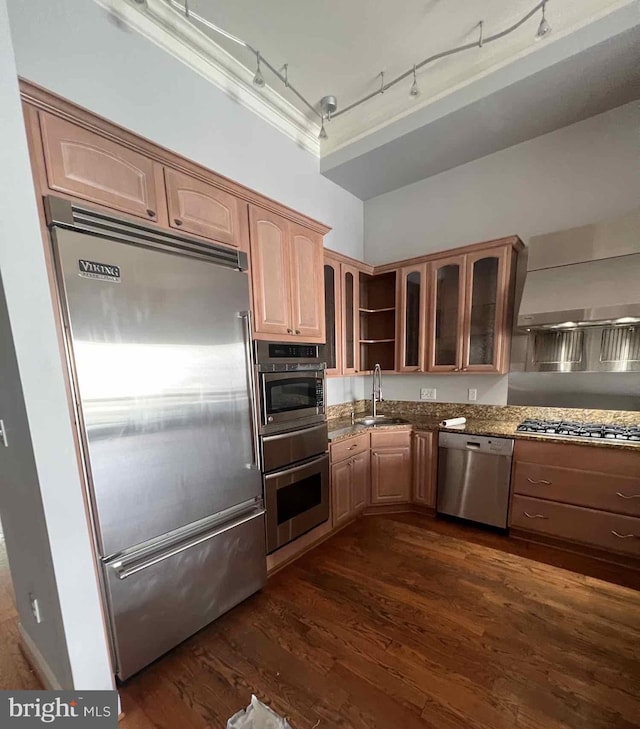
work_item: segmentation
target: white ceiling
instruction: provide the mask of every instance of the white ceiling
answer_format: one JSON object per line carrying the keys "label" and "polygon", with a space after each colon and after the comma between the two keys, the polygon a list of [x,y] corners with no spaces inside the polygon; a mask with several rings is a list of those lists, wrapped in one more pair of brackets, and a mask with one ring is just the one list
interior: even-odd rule
{"label": "white ceiling", "polygon": [[[511,26],[537,4],[536,0],[380,0],[270,0],[189,0],[189,8],[258,48],[276,68],[288,62],[290,79],[313,104],[326,94],[336,94],[341,108],[379,87],[379,70],[384,70],[387,81],[431,54],[478,39],[478,22],[483,19],[485,37]],[[513,34],[494,43],[430,64],[417,73],[421,94],[416,98],[409,96],[410,80],[334,120],[328,125],[329,139],[322,143],[322,155],[329,154],[398,118],[415,112],[455,89],[465,85],[493,70],[537,50],[540,45],[568,34],[619,7],[630,4],[630,0],[548,0],[547,16],[554,33],[539,42],[534,41],[540,17],[538,13]],[[255,57],[244,48],[203,28],[219,44],[249,69],[255,68]],[[267,83],[301,109],[306,108],[265,70]]]}

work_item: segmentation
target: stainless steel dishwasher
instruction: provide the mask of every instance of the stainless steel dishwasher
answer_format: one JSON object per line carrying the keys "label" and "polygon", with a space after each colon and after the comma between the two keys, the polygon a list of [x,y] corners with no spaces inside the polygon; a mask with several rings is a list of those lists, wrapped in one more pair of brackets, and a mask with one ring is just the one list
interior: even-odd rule
{"label": "stainless steel dishwasher", "polygon": [[442,432],[439,435],[437,496],[437,512],[455,516],[493,526],[506,528],[507,522],[513,443],[513,439]]}

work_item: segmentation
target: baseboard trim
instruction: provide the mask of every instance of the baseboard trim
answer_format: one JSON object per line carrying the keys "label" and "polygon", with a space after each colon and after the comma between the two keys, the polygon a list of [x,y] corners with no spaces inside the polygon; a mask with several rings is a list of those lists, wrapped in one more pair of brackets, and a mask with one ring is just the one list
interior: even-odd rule
{"label": "baseboard trim", "polygon": [[42,655],[40,651],[21,623],[19,623],[20,647],[24,655],[27,662],[38,678],[44,689],[51,690],[62,690],[62,687],[56,678],[54,673]]}

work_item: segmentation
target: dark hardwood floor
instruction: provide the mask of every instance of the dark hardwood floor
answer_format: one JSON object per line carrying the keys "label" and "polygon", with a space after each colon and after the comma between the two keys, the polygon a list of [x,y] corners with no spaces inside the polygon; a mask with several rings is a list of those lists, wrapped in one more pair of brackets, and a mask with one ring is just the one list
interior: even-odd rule
{"label": "dark hardwood floor", "polygon": [[[411,515],[364,517],[272,578],[267,587],[120,687],[124,712],[122,729],[224,729],[227,718],[248,703],[252,692],[290,720],[294,729],[352,728],[357,729],[628,729],[640,727],[640,592],[527,559],[521,554],[504,551],[504,538]],[[3,657],[1,678],[7,688],[7,660]]]}

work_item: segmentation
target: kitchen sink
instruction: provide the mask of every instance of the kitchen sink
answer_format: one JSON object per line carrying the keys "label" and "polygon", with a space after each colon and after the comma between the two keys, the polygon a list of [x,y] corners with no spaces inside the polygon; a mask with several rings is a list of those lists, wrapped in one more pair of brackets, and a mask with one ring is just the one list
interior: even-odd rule
{"label": "kitchen sink", "polygon": [[408,420],[401,418],[381,415],[375,417],[369,416],[356,421],[357,424],[369,427],[410,424]]}

